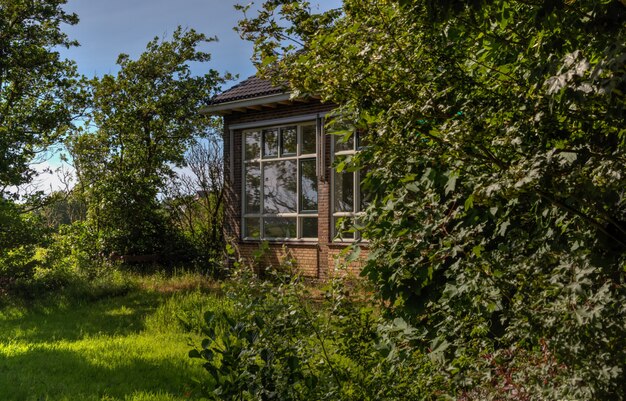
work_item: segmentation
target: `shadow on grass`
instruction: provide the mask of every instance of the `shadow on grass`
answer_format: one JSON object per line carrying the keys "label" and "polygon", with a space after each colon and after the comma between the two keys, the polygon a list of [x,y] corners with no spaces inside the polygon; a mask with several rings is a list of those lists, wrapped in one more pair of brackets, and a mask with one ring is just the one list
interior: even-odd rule
{"label": "shadow on grass", "polygon": [[0,399],[4,401],[31,400],[79,400],[124,399],[141,392],[171,395],[171,399],[183,399],[188,397],[188,385],[197,369],[191,360],[164,357],[158,360],[150,361],[140,359],[126,358],[122,361],[106,361],[112,365],[118,362],[117,366],[108,366],[103,362],[93,362],[75,352],[64,350],[34,349],[19,355],[0,358]]}
{"label": "shadow on grass", "polygon": [[35,344],[45,342],[65,340],[72,341],[95,335],[126,335],[139,332],[145,328],[145,318],[161,304],[166,301],[169,295],[146,291],[134,291],[127,295],[114,298],[107,298],[96,301],[62,306],[55,306],[47,307],[43,310],[37,308],[15,317],[0,318],[0,339],[4,341],[17,340]]}

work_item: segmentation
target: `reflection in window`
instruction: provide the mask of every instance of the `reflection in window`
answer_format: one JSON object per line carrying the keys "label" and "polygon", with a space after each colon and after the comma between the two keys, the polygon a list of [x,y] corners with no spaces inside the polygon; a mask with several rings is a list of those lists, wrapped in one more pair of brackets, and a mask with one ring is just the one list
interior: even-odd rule
{"label": "reflection in window", "polygon": [[[363,191],[360,180],[366,175],[366,171],[346,171],[346,165],[342,165],[341,173],[335,170],[333,177],[333,221],[334,235],[343,239],[356,239],[361,238],[360,234],[354,227],[355,220],[368,204],[370,200],[367,191]],[[366,145],[360,140],[360,136],[358,132],[347,138],[340,136],[335,136],[333,144],[334,162],[335,166],[348,159],[353,157],[361,147]]]}
{"label": "reflection in window", "polygon": [[334,200],[335,212],[354,212],[354,172],[344,172],[335,172],[334,187]]}
{"label": "reflection in window", "polygon": [[244,221],[244,237],[249,238],[260,238],[260,220],[257,218],[245,218]]}
{"label": "reflection in window", "polygon": [[260,187],[261,179],[259,163],[250,162],[245,164],[245,190],[244,194],[245,202],[245,213],[260,213]]}
{"label": "reflection in window", "polygon": [[306,125],[302,127],[301,154],[312,154],[316,153],[316,125]]}
{"label": "reflection in window", "polygon": [[318,218],[314,217],[310,218],[301,218],[302,236],[304,238],[317,238],[318,232]]}
{"label": "reflection in window", "polygon": [[318,191],[317,186],[316,163],[316,159],[306,159],[300,161],[300,191],[301,195],[300,202],[300,211],[305,212],[315,212],[318,208]]}
{"label": "reflection in window", "polygon": [[243,133],[243,198],[242,237],[248,239],[275,239],[318,238],[318,192],[316,152],[317,135],[316,123],[298,124],[245,131]]}
{"label": "reflection in window", "polygon": [[284,161],[277,161],[267,162],[263,164],[264,183],[264,213],[293,213],[297,212],[296,169],[296,161],[292,160],[286,160]]}
{"label": "reflection in window", "polygon": [[294,126],[289,127],[281,128],[280,133],[281,131],[281,156],[291,155],[295,155],[297,150],[297,128],[298,127]]}
{"label": "reflection in window", "polygon": [[296,218],[286,217],[267,217],[263,219],[264,227],[264,238],[297,238],[296,225]]}
{"label": "reflection in window", "polygon": [[257,131],[253,131],[245,133],[245,159],[247,160],[256,159],[260,157],[260,133]]}
{"label": "reflection in window", "polygon": [[262,131],[263,135],[263,157],[276,157],[278,154],[278,128],[273,128],[271,129],[266,129]]}

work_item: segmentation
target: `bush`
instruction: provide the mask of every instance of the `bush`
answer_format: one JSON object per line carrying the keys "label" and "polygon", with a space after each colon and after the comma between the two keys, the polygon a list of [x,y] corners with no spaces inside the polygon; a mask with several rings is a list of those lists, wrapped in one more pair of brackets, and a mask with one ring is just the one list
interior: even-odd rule
{"label": "bush", "polygon": [[0,294],[18,293],[26,293],[25,289],[34,276],[36,263],[33,259],[34,253],[33,247],[23,246],[22,247],[5,250],[0,253]]}
{"label": "bush", "polygon": [[39,244],[32,243],[7,249],[0,249],[0,294],[24,300],[43,298],[51,294],[72,299],[98,299],[103,297],[124,294],[136,285],[132,277],[120,271],[117,267],[107,262],[96,252],[94,234],[84,222],[76,222],[70,225],[59,226],[59,232],[51,235],[49,239],[43,236],[41,226],[37,224],[29,228],[40,235],[38,239]]}
{"label": "bush", "polygon": [[259,280],[251,270],[240,270],[224,285],[227,296],[234,305],[230,310],[206,313],[203,331],[206,337],[198,347],[190,351],[190,357],[202,359],[208,374],[201,382],[204,395],[214,400],[376,400],[435,399],[437,392],[448,384],[445,371],[437,371],[432,355],[417,351],[415,345],[419,338],[417,331],[401,319],[391,320],[383,318],[370,303],[350,297],[347,285],[340,279],[331,282],[324,290],[323,299],[317,299],[300,277],[282,273],[290,269],[278,269],[267,272],[269,280]]}
{"label": "bush", "polygon": [[[553,351],[548,340],[541,340],[536,347],[531,341],[495,346],[487,340],[489,321],[451,314],[459,330],[464,331],[464,348],[456,347],[443,336],[432,336],[423,325],[413,325],[401,318],[394,317],[367,298],[357,296],[364,291],[342,279],[334,279],[324,289],[320,300],[319,289],[307,285],[287,267],[267,270],[265,279],[259,279],[252,269],[239,267],[223,286],[231,308],[205,312],[202,330],[206,337],[189,355],[201,359],[208,375],[200,380],[202,392],[211,399],[220,400],[414,400],[546,400],[559,399],[578,400],[595,399],[593,391],[580,373],[592,368],[566,365]],[[596,375],[611,377],[614,371],[597,369]],[[595,358],[602,362],[607,355],[597,354]],[[573,338],[586,333],[568,333]],[[606,341],[600,335],[597,341]],[[556,331],[557,337],[565,335]],[[452,323],[443,327],[452,328]]]}
{"label": "bush", "polygon": [[[530,2],[522,1],[374,1],[344,0],[342,8],[319,15],[311,12],[306,1],[279,2],[267,0],[255,17],[240,22],[241,34],[254,42],[261,76],[272,77],[275,83],[286,83],[294,94],[315,93],[325,101],[341,105],[334,118],[337,134],[365,133],[364,148],[350,160],[337,164],[348,171],[361,169],[363,191],[372,197],[357,227],[370,246],[369,260],[363,271],[394,314],[429,332],[422,341],[442,348],[441,358],[465,398],[624,400],[626,396],[626,308],[626,191],[626,133],[624,129],[626,8],[623,1]],[[306,49],[305,53],[283,40],[295,37]]]}
{"label": "bush", "polygon": [[29,295],[28,285],[33,278],[38,263],[34,258],[37,245],[44,242],[46,238],[46,231],[40,220],[31,213],[24,213],[18,205],[0,198],[0,295],[19,293]]}
{"label": "bush", "polygon": [[68,225],[61,225],[57,233],[53,235],[52,243],[46,255],[45,261],[48,266],[55,268],[74,271],[89,277],[97,276],[97,270],[103,265],[104,261],[98,247],[98,238],[97,234],[90,225],[82,221],[78,221]]}

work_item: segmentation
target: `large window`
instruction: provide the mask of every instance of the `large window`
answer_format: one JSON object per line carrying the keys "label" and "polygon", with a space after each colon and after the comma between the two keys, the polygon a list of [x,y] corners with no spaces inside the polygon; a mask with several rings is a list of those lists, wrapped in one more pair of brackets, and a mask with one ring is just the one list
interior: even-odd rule
{"label": "large window", "polygon": [[[333,225],[333,236],[340,239],[357,239],[359,235],[354,228],[355,222],[358,222],[358,217],[367,205],[367,199],[362,192],[360,182],[363,171],[353,171],[343,165],[341,168],[333,169],[333,179],[332,183],[333,189],[333,213],[332,217]],[[353,157],[362,145],[360,135],[357,132],[347,139],[339,136],[334,136],[333,147],[333,158],[335,166],[343,164],[349,165],[349,159]]]}
{"label": "large window", "polygon": [[244,182],[243,197],[243,239],[317,239],[318,215],[318,196],[316,163],[316,124],[311,122],[243,131],[243,154],[244,158],[243,169]]}

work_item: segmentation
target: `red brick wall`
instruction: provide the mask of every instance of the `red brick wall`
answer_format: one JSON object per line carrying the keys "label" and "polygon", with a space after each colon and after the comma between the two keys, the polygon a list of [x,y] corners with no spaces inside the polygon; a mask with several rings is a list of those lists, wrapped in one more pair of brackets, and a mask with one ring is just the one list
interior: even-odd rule
{"label": "red brick wall", "polygon": [[338,244],[336,243],[329,245],[327,256],[328,276],[338,275],[353,275],[358,276],[367,258],[369,252],[366,246],[361,246],[361,251],[358,259],[352,262],[346,262],[345,259],[348,255],[346,248],[346,244]]}
{"label": "red brick wall", "polygon": [[[242,130],[234,130],[233,169],[231,173],[229,126],[259,121],[259,126],[263,126],[263,121],[328,112],[336,106],[328,104],[323,104],[318,101],[312,101],[308,103],[297,102],[292,105],[281,105],[277,107],[257,111],[237,112],[224,116],[224,130],[225,196],[225,228],[227,236],[238,243],[241,256],[246,259],[251,259],[255,251],[259,250],[259,243],[251,241],[241,242],[242,168]],[[288,241],[284,243],[271,243],[262,261],[263,265],[277,265],[284,257],[285,251],[283,245],[285,245],[301,271],[306,276],[324,279],[334,272],[338,262],[339,255],[345,245],[333,243],[331,236],[331,189],[330,184],[331,168],[331,141],[326,137],[323,142],[324,148],[325,168],[321,178],[318,182],[318,243],[295,241]],[[367,253],[363,251],[361,261],[351,263],[347,270],[357,274]]]}
{"label": "red brick wall", "polygon": [[[314,278],[326,278],[337,275],[351,275],[358,276],[364,264],[368,254],[368,249],[362,246],[359,259],[352,262],[345,262],[349,251],[346,251],[346,244],[325,244],[325,252],[321,251],[322,245],[306,243],[269,243],[269,249],[261,251],[260,243],[248,241],[238,243],[239,255],[246,263],[252,264],[257,254],[261,253],[260,262],[261,266],[253,266],[261,269],[271,266],[279,266],[287,260],[294,260],[297,268],[304,276]],[[323,265],[326,271],[321,271]]]}
{"label": "red brick wall", "polygon": [[[262,252],[261,263],[261,269],[271,266],[278,266],[287,260],[294,260],[297,268],[304,276],[314,278],[320,278],[319,267],[320,257],[317,244],[300,244],[294,243],[286,245],[277,243],[269,244],[269,249]],[[239,249],[240,255],[247,263],[251,263],[254,259],[255,253],[259,251],[260,247],[259,243],[248,242],[239,244]],[[259,269],[259,266],[254,267]]]}

